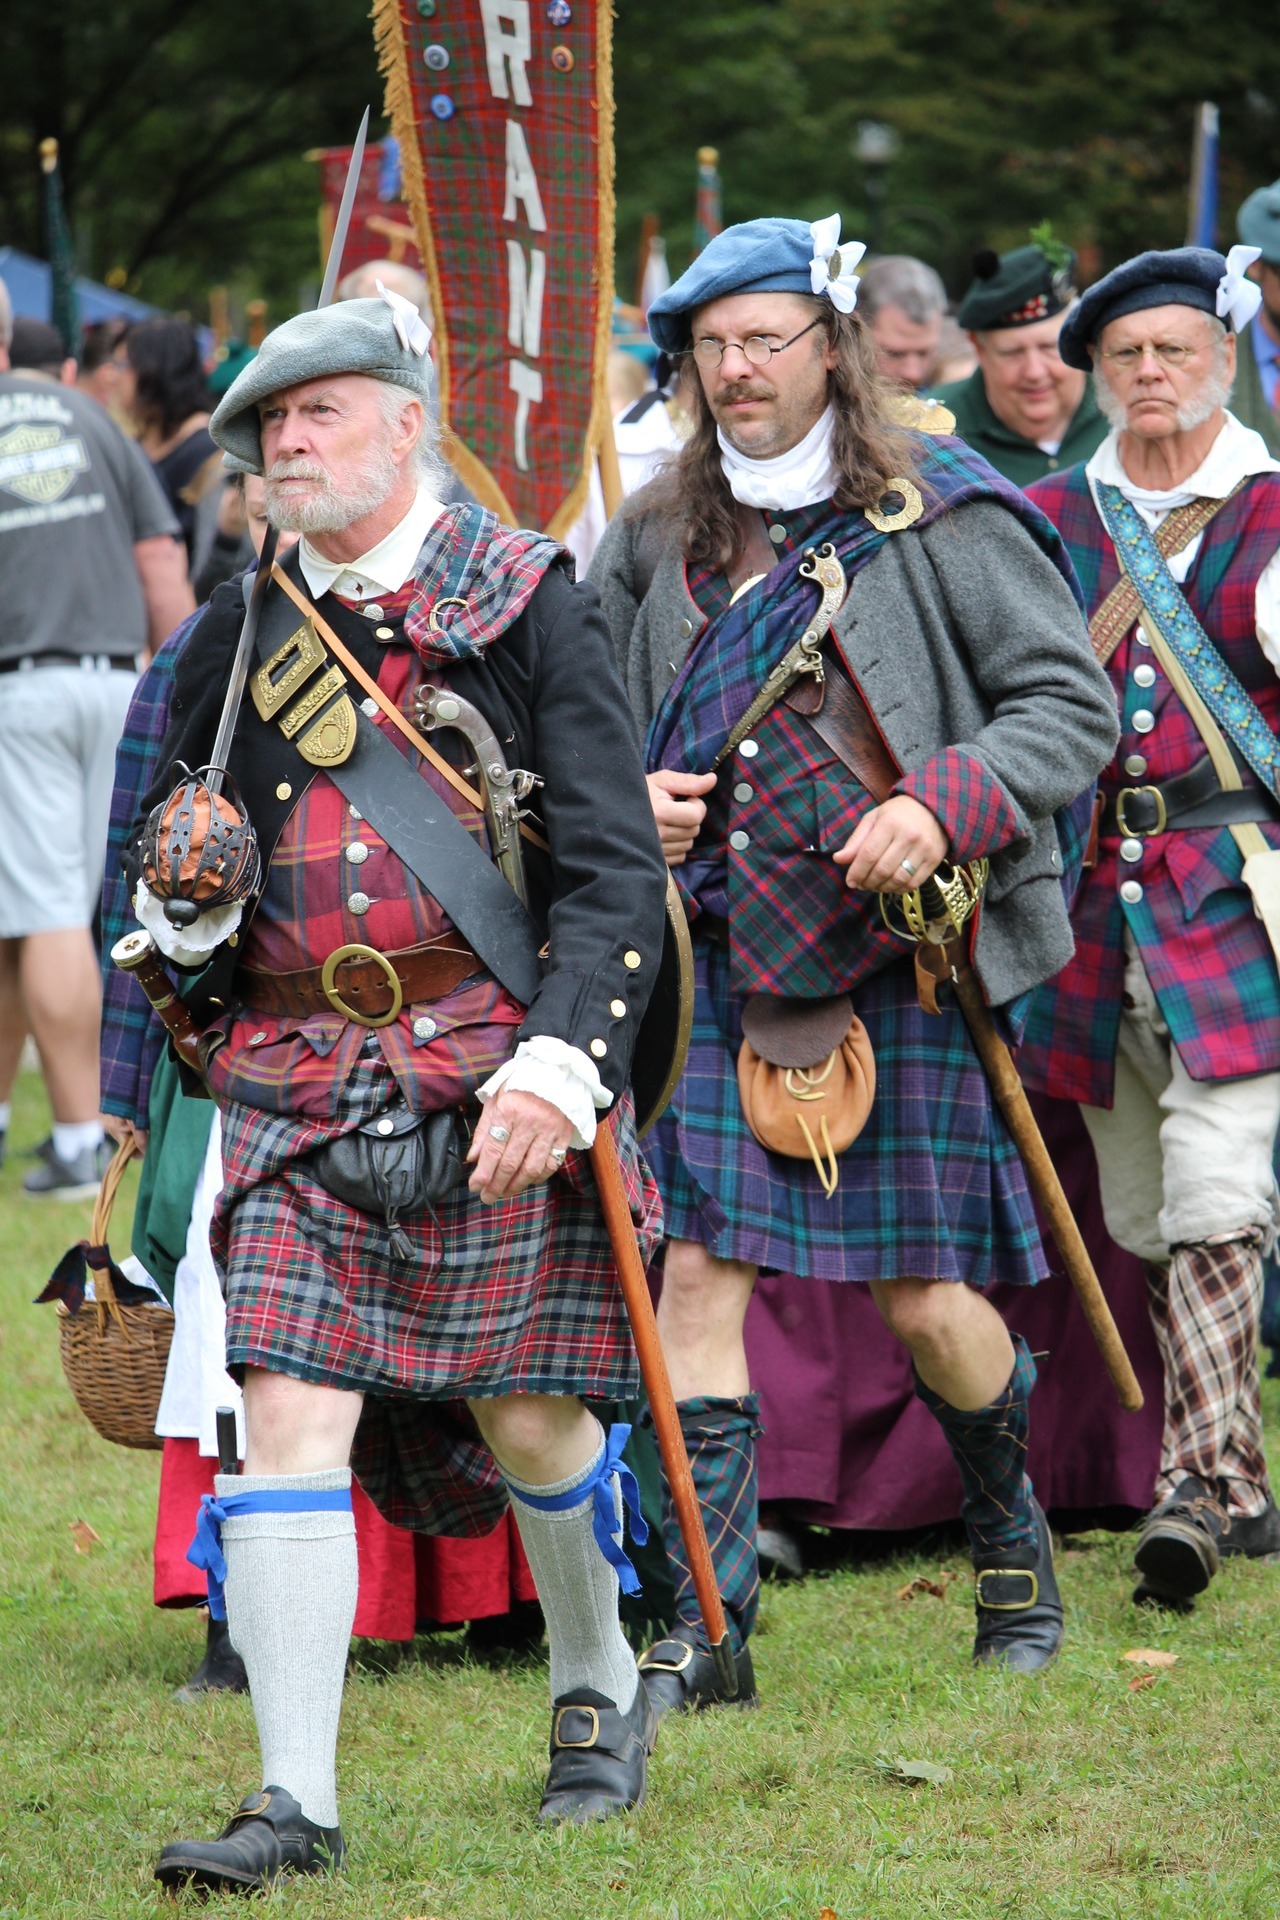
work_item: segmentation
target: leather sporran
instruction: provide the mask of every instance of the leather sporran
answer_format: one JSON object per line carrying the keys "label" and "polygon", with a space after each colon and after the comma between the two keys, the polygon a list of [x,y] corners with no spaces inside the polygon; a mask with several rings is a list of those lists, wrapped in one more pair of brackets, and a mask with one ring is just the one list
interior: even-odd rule
{"label": "leather sporran", "polygon": [[871,1041],[847,994],[817,1001],[795,1001],[754,994],[743,1009],[743,1039],[737,1062],[739,1094],[748,1125],[759,1143],[773,1153],[813,1162],[828,1199],[834,1195],[840,1178],[836,1159],[859,1135],[869,1118],[875,1094],[875,1062]]}
{"label": "leather sporran", "polygon": [[469,1134],[462,1114],[454,1108],[418,1115],[400,1100],[363,1125],[315,1149],[307,1158],[312,1174],[327,1193],[359,1211],[384,1220],[396,1258],[411,1259],[413,1246],[399,1226],[400,1219],[427,1212],[466,1180]]}

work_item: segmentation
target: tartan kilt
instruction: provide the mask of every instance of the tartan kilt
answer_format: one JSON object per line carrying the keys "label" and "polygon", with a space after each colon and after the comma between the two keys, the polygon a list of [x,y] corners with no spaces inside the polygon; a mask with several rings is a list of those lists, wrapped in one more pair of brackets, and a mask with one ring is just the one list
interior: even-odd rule
{"label": "tartan kilt", "polygon": [[[485,1207],[465,1186],[402,1225],[415,1250],[411,1262],[394,1259],[383,1223],[332,1197],[312,1178],[302,1154],[381,1110],[396,1089],[382,1062],[358,1067],[342,1097],[337,1124],[321,1125],[229,1102],[223,1108],[224,1183],[210,1236],[225,1278],[228,1369],[259,1368],[366,1395],[351,1462],[357,1478],[389,1522],[431,1534],[476,1535],[490,1532],[508,1505],[504,1485],[463,1400],[529,1392],[623,1400],[639,1391],[639,1369],[586,1154],[571,1152],[561,1173],[512,1202]],[[614,1132],[643,1257],[649,1257],[662,1228],[655,1184],[636,1146],[630,1096],[620,1104]]]}
{"label": "tartan kilt", "polygon": [[743,1001],[729,990],[729,954],[719,946],[695,940],[693,1032],[686,1070],[670,1106],[645,1141],[662,1197],[666,1236],[701,1242],[713,1255],[807,1278],[855,1282],[912,1277],[963,1281],[980,1289],[995,1283],[1034,1284],[1046,1271],[1024,1170],[957,1007],[930,1016],[919,1006],[910,958],[883,968],[852,992],[854,1007],[871,1037],[877,1068],[876,1096],[867,1126],[839,1159],[839,1186],[828,1200],[811,1164],[764,1150],[751,1133],[741,1110],[736,1073]]}

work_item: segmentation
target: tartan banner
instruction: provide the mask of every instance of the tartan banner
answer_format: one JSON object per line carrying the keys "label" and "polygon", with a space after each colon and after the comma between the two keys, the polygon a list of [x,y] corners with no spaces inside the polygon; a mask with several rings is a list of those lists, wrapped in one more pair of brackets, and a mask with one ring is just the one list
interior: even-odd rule
{"label": "tartan banner", "polygon": [[507,523],[564,532],[583,507],[595,444],[608,419],[604,378],[613,296],[613,119],[610,0],[422,0],[374,0],[375,29],[391,117],[435,312],[434,353],[447,457],[468,486]]}
{"label": "tartan banner", "polygon": [[[419,271],[421,267],[420,251],[411,215],[403,199],[398,143],[391,136],[379,143],[371,142],[365,151],[342,262],[343,275],[371,261],[391,259]],[[319,166],[321,193],[319,255],[322,269],[328,253],[353,151],[350,146],[314,149],[306,156]]]}

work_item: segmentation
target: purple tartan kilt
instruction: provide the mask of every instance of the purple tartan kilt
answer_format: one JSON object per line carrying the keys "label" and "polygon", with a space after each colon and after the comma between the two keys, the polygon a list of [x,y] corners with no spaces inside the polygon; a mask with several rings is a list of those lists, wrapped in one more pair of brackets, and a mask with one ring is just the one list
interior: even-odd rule
{"label": "purple tartan kilt", "polygon": [[[251,1366],[367,1395],[351,1462],[361,1484],[391,1523],[429,1533],[478,1534],[490,1531],[506,1507],[506,1491],[462,1401],[514,1393],[549,1393],[620,1399],[635,1395],[640,1381],[632,1341],[586,1154],[571,1154],[562,1173],[512,1203],[485,1208],[463,1186],[430,1213],[403,1222],[416,1254],[411,1263],[393,1260],[382,1224],[330,1196],[311,1177],[300,1155],[334,1131],[229,1102],[223,1109],[224,1184],[210,1238],[225,1277],[228,1365],[234,1373]],[[619,1153],[644,1256],[655,1245],[661,1222],[656,1190],[635,1144],[629,1096],[617,1124]]]}
{"label": "purple tartan kilt", "polygon": [[667,1237],[699,1241],[715,1255],[806,1278],[851,1282],[913,1277],[964,1281],[980,1289],[996,1282],[1032,1285],[1045,1274],[1042,1250],[1020,1157],[992,1097],[959,1010],[926,1015],[918,1003],[911,960],[884,968],[853,993],[854,1007],[870,1034],[877,1065],[876,1097],[867,1127],[839,1159],[839,1188],[828,1200],[811,1164],[765,1151],[748,1130],[738,1095],[735,1061],[741,1040],[741,999],[730,991],[728,954],[699,941],[695,945],[695,1004],[689,1062],[671,1105],[645,1142],[662,1197]]}

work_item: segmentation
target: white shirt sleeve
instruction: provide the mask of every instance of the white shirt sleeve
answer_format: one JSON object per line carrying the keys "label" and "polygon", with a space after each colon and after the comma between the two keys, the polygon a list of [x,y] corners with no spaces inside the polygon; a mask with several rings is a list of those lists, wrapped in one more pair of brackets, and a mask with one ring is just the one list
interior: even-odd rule
{"label": "white shirt sleeve", "polygon": [[1280,675],[1280,549],[1272,556],[1259,579],[1255,594],[1255,616],[1257,636],[1264,655]]}
{"label": "white shirt sleeve", "polygon": [[552,1036],[536,1036],[518,1043],[514,1056],[497,1069],[477,1091],[483,1105],[504,1088],[531,1093],[557,1107],[575,1127],[571,1147],[582,1150],[590,1147],[595,1137],[597,1111],[607,1111],[614,1097],[602,1084],[594,1061],[586,1053]]}
{"label": "white shirt sleeve", "polygon": [[199,966],[208,960],[214,949],[239,927],[243,909],[243,902],[206,910],[190,927],[177,929],[165,918],[162,901],[140,879],[135,893],[134,908],[140,923],[152,936],[161,952],[181,966]]}

